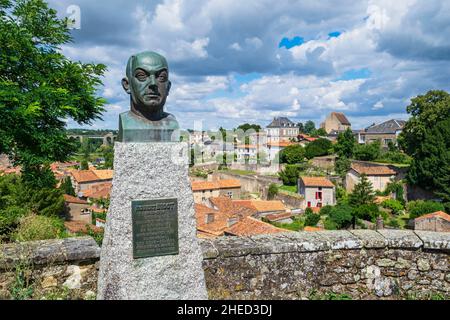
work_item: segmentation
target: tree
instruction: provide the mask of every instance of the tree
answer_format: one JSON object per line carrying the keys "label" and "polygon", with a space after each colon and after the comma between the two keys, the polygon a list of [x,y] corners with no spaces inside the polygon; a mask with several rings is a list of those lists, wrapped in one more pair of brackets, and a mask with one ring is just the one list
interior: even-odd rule
{"label": "tree", "polygon": [[344,156],[337,158],[335,162],[335,171],[342,177],[344,177],[350,169],[351,167],[351,161],[347,158]]}
{"label": "tree", "polygon": [[353,217],[352,214],[352,207],[348,205],[338,205],[333,207],[329,214],[328,218],[326,219],[325,226],[327,226],[327,229],[333,229],[331,228],[341,229],[349,227],[351,225]]}
{"label": "tree", "polygon": [[359,183],[354,186],[353,192],[349,196],[349,203],[354,206],[365,205],[372,204],[375,198],[375,194],[372,183],[370,182],[365,174],[362,174]]}
{"label": "tree", "polygon": [[67,21],[58,18],[55,10],[50,9],[43,0],[20,0],[14,1],[2,0],[0,14],[0,41],[2,48],[0,55],[0,152],[9,155],[15,165],[21,165],[23,172],[31,171],[35,173],[23,177],[34,177],[39,174],[44,165],[56,161],[65,161],[75,150],[75,142],[67,137],[65,130],[66,123],[64,119],[71,118],[80,125],[90,124],[92,120],[100,118],[106,100],[96,97],[97,86],[101,85],[100,77],[104,74],[106,67],[101,65],[72,62],[59,52],[59,47],[71,41],[70,31],[67,26]]}
{"label": "tree", "polygon": [[338,156],[341,157],[352,158],[354,151],[356,143],[356,140],[351,129],[347,128],[348,129],[343,132],[339,133],[337,140],[337,142],[334,147],[334,149]]}
{"label": "tree", "polygon": [[306,154],[305,154],[308,159],[311,159],[315,157],[328,155],[331,153],[332,147],[332,143],[330,140],[323,138],[319,138],[312,142],[307,145],[305,149],[306,150]]}
{"label": "tree", "polygon": [[382,141],[378,140],[367,144],[360,145],[356,145],[355,151],[354,152],[354,156],[357,160],[368,161],[373,161],[380,157],[381,151],[381,142]]}
{"label": "tree", "polygon": [[440,197],[446,202],[450,202],[450,151],[449,147],[450,131],[449,127],[450,115],[450,94],[444,91],[436,90],[427,92],[425,95],[420,95],[412,99],[410,104],[407,108],[407,112],[411,115],[398,139],[399,144],[404,151],[413,158],[407,177],[409,183],[418,185],[433,192]]}
{"label": "tree", "polygon": [[285,170],[283,170],[278,173],[280,178],[283,182],[284,185],[288,185],[293,186],[297,185],[297,183],[299,175],[299,170],[298,166],[294,165],[286,165]]}
{"label": "tree", "polygon": [[309,134],[311,134],[315,129],[315,125],[313,121],[310,120],[306,122],[304,126],[304,133]]}
{"label": "tree", "polygon": [[270,184],[268,191],[268,199],[271,200],[278,194],[279,188],[278,190],[278,185],[274,183]]}
{"label": "tree", "polygon": [[305,220],[305,226],[312,226],[312,227],[316,226],[320,219],[320,215],[313,212],[311,208],[307,208],[305,212],[306,219]]}
{"label": "tree", "polygon": [[426,189],[432,191],[445,202],[450,202],[450,118],[439,122],[432,128],[426,132],[423,140],[420,145],[420,149],[416,151],[411,163],[407,178],[412,183],[416,183],[422,186]]}
{"label": "tree", "polygon": [[73,196],[76,196],[75,191],[72,184],[70,177],[66,177],[61,184],[60,188],[62,192],[62,193]]}
{"label": "tree", "polygon": [[294,164],[300,163],[304,161],[305,155],[305,150],[302,146],[298,145],[292,145],[283,149],[280,153],[280,161],[281,163]]}
{"label": "tree", "polygon": [[302,122],[298,122],[300,123],[297,123],[297,127],[299,128],[299,133],[304,133],[304,126]]}
{"label": "tree", "polygon": [[443,204],[438,202],[432,201],[416,200],[418,201],[412,201],[408,203],[407,208],[409,214],[411,219],[414,219],[423,215],[436,212],[439,211],[444,211],[445,209]]}
{"label": "tree", "polygon": [[246,123],[237,127],[237,129],[240,129],[244,131],[245,132],[251,129],[256,130],[254,131],[259,132],[261,130],[261,126],[256,124],[250,124]]}

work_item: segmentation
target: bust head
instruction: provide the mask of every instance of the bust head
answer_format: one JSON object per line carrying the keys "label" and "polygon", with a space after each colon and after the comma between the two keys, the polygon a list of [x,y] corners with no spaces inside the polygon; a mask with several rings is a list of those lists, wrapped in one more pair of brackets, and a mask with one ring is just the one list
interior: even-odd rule
{"label": "bust head", "polygon": [[131,111],[135,114],[148,120],[157,121],[165,118],[168,114],[164,112],[163,108],[170,90],[171,84],[169,80],[169,71],[166,59],[161,55],[154,52],[146,51],[130,57],[127,64],[126,77],[122,79],[122,84],[125,91],[131,95]]}

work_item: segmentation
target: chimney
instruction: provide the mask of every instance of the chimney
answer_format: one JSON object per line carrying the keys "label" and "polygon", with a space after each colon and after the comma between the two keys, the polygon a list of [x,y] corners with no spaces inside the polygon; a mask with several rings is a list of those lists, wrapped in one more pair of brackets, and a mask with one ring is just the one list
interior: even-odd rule
{"label": "chimney", "polygon": [[376,220],[376,230],[384,229],[384,222],[382,217],[380,216],[378,216]]}

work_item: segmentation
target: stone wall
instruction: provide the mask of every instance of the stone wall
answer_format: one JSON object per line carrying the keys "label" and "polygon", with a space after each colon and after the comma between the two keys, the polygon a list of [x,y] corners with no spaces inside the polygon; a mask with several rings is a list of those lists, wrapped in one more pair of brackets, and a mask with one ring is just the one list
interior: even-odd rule
{"label": "stone wall", "polygon": [[354,299],[384,299],[425,298],[438,294],[449,297],[450,291],[450,273],[449,267],[450,233],[418,232],[398,230],[356,230],[354,231],[334,231],[290,233],[276,235],[245,238],[225,238],[214,240],[202,240],[204,256],[204,267],[209,294],[211,299],[304,299],[316,295],[323,295],[331,293],[345,294]]}
{"label": "stone wall", "polygon": [[[212,240],[200,240],[204,258],[203,267],[210,299],[307,299],[331,293],[347,295],[354,299],[387,299],[426,298],[437,294],[450,298],[450,233],[438,233],[421,231],[391,230],[353,230],[348,231],[296,232],[273,235],[249,237],[225,237]],[[95,298],[98,267],[99,249],[93,238],[82,237],[62,240],[39,241],[22,244],[0,245],[0,299],[11,299],[11,288],[15,288],[16,296],[24,286],[17,283],[18,276],[28,280],[34,292],[27,298],[45,299],[90,299]]]}
{"label": "stone wall", "polygon": [[96,299],[98,263],[100,249],[95,241],[90,237],[80,237],[61,240],[50,240],[29,242],[20,244],[8,244],[0,245],[0,299]]}

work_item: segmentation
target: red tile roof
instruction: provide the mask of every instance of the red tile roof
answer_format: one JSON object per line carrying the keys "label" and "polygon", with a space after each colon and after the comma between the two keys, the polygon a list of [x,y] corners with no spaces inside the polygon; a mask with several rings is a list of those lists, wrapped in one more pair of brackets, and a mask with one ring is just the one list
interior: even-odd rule
{"label": "red tile roof", "polygon": [[433,213],[432,213],[421,216],[415,219],[415,221],[420,221],[425,219],[436,218],[441,218],[445,220],[450,222],[450,215],[442,211],[438,211]]}
{"label": "red tile roof", "polygon": [[97,226],[80,221],[66,221],[64,224],[67,230],[72,233],[87,233],[89,229],[87,228],[89,228],[95,233],[99,233],[103,232],[103,228],[97,227]]}
{"label": "red tile roof", "polygon": [[263,222],[252,217],[247,217],[245,218],[226,230],[225,232],[232,235],[239,236],[250,236],[264,234],[269,234],[289,232],[289,230],[278,228],[270,224]]}
{"label": "red tile roof", "polygon": [[299,178],[301,178],[303,182],[306,187],[321,187],[332,188],[335,186],[334,185],[331,181],[324,177],[309,177],[303,176]]}
{"label": "red tile roof", "polygon": [[322,231],[323,229],[324,228],[316,227],[307,226],[305,227],[304,227],[303,231],[312,232],[318,231]]}
{"label": "red tile roof", "polygon": [[79,183],[97,181],[107,180],[111,180],[113,177],[113,170],[72,170],[70,172],[75,180]]}
{"label": "red tile roof", "polygon": [[396,172],[387,166],[379,165],[363,165],[356,163],[351,163],[351,168],[360,174],[365,174],[370,176],[385,175],[396,175]]}
{"label": "red tile roof", "polygon": [[292,213],[288,212],[284,213],[278,214],[270,214],[265,217],[269,220],[269,221],[274,222],[281,220],[287,219],[292,217],[293,216]]}
{"label": "red tile roof", "polygon": [[271,142],[267,143],[267,146],[272,147],[286,147],[297,144],[293,142],[283,141],[279,141],[281,142]]}
{"label": "red tile roof", "polygon": [[70,195],[64,194],[63,196],[66,203],[84,204],[88,204],[89,203],[85,200],[80,199],[76,197]]}
{"label": "red tile roof", "polygon": [[225,180],[211,181],[192,181],[192,190],[194,191],[215,190],[223,189],[240,188],[241,184],[239,180],[233,179],[223,179]]}

